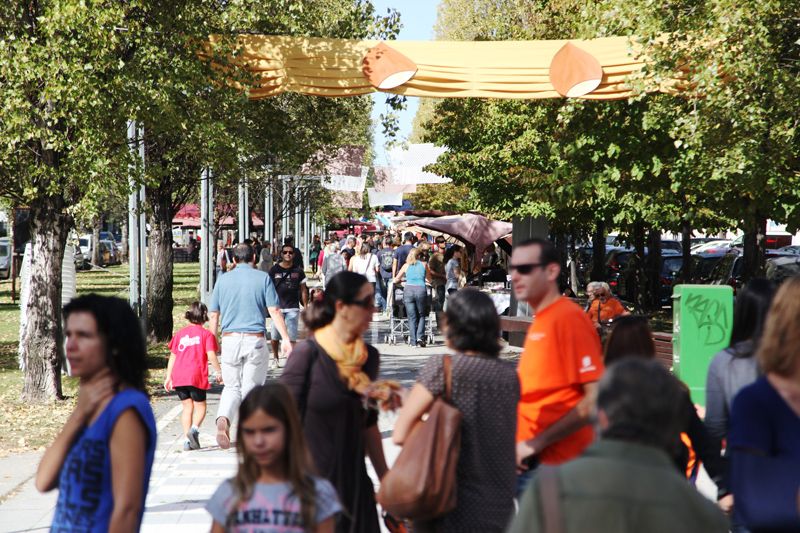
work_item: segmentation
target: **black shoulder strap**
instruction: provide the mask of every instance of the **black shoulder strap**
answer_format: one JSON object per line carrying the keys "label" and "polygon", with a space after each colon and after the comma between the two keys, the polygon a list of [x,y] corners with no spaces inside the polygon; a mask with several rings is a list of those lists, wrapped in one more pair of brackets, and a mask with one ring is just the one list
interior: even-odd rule
{"label": "black shoulder strap", "polygon": [[307,409],[308,399],[310,391],[312,370],[318,357],[319,349],[320,349],[316,342],[312,339],[307,340],[311,348],[311,352],[309,355],[309,359],[305,374],[303,385],[302,402],[300,406],[301,423],[304,422]]}
{"label": "black shoulder strap", "polygon": [[560,493],[558,470],[558,466],[540,465],[537,469],[536,475],[538,483],[539,493],[542,511],[543,525],[543,529],[544,533],[565,533],[565,529],[560,501]]}

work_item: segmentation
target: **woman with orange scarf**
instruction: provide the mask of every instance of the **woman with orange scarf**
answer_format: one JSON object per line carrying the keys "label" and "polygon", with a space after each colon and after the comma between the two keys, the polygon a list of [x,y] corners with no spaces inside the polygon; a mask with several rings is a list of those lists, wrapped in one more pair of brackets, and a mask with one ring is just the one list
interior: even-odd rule
{"label": "woman with orange scarf", "polygon": [[377,426],[377,410],[369,407],[379,401],[388,408],[394,405],[396,383],[376,381],[379,369],[378,350],[362,341],[362,335],[369,327],[374,307],[374,287],[360,274],[344,270],[330,279],[322,296],[304,311],[303,320],[314,336],[296,346],[288,360],[281,379],[290,389],[298,404],[311,457],[318,474],[329,480],[336,488],[343,510],[336,522],[336,533],[380,532],[372,482],[367,474],[364,457],[368,456],[378,476],[382,478],[387,470],[380,433]]}

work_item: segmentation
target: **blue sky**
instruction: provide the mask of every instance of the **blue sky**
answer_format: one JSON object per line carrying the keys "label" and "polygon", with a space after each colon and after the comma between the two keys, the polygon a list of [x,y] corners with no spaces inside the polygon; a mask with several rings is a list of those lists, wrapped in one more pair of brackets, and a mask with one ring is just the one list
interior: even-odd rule
{"label": "blue sky", "polygon": [[[433,28],[435,24],[438,0],[371,0],[378,14],[385,14],[388,8],[395,8],[401,15],[402,27],[398,37],[399,40],[433,40]],[[385,111],[385,95],[381,93],[374,93],[373,98],[373,108],[372,117],[375,128],[375,151],[377,164],[385,164],[385,154],[384,147],[385,141],[379,121],[379,115]],[[418,97],[407,97],[406,109],[399,116],[400,131],[398,137],[403,140],[410,134],[412,121],[418,107]]]}

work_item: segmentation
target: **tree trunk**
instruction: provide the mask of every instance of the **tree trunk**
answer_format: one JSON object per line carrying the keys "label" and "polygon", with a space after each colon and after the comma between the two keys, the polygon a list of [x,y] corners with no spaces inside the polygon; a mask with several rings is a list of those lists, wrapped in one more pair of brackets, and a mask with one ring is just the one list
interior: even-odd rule
{"label": "tree trunk", "polygon": [[605,221],[597,221],[592,237],[592,249],[593,247],[592,262],[591,281],[605,281],[607,276],[606,269],[606,249],[605,247],[606,233]]}
{"label": "tree trunk", "polygon": [[648,234],[648,254],[646,258],[646,267],[647,281],[646,285],[647,293],[644,298],[648,309],[658,309],[662,306],[661,297],[661,235],[659,230],[651,228]]}
{"label": "tree trunk", "polygon": [[98,215],[92,219],[92,248],[91,263],[94,265],[102,265],[102,257],[100,249],[100,234],[102,223],[102,219],[100,215]]}
{"label": "tree trunk", "polygon": [[682,283],[692,283],[694,274],[693,269],[691,250],[691,235],[692,231],[691,222],[688,220],[682,220],[681,225],[681,229],[682,239],[681,243],[682,247],[682,257],[681,279],[675,281]]}
{"label": "tree trunk", "polygon": [[579,288],[577,262],[576,233],[574,228],[571,228],[569,239],[569,255],[570,259],[569,264],[569,284],[570,290],[573,296],[577,295]]}
{"label": "tree trunk", "polygon": [[756,277],[763,276],[764,272],[765,250],[766,218],[757,213],[745,220],[743,251],[743,266],[741,274],[742,283],[746,283]]}
{"label": "tree trunk", "polygon": [[150,220],[151,230],[149,234],[147,298],[148,302],[147,325],[148,338],[152,341],[169,341],[172,335],[173,325],[172,315],[174,303],[172,298],[173,282],[172,214],[172,195],[171,178],[165,175],[158,187],[148,187],[146,194],[148,203],[152,209]]}
{"label": "tree trunk", "polygon": [[121,226],[121,230],[122,234],[120,254],[121,254],[120,261],[127,263],[128,261],[129,242],[128,241],[128,225],[127,218],[125,218]]}
{"label": "tree trunk", "polygon": [[31,271],[28,302],[26,308],[27,322],[20,340],[20,355],[25,367],[22,400],[38,403],[54,399],[62,399],[61,376],[61,365],[63,358],[63,341],[61,303],[62,265],[69,226],[64,210],[65,202],[61,196],[49,197],[40,197],[30,203],[31,236],[32,240]]}
{"label": "tree trunk", "polygon": [[644,288],[647,282],[644,263],[645,251],[645,230],[643,222],[639,220],[633,223],[633,241],[635,249],[630,261],[629,268],[631,268],[633,274],[625,277],[626,282],[630,284],[627,288],[627,292],[629,299],[637,305],[639,309],[646,309],[647,306],[644,297],[645,293]]}
{"label": "tree trunk", "polygon": [[567,238],[563,232],[558,232],[554,236],[555,245],[558,251],[561,269],[558,281],[559,289],[560,293],[564,291],[568,285],[569,276],[568,275],[569,272],[567,268]]}

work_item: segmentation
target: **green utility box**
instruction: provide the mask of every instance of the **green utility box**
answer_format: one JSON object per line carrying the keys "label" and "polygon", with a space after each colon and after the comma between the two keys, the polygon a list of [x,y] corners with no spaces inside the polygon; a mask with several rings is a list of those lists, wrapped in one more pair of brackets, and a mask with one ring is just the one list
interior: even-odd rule
{"label": "green utility box", "polygon": [[693,402],[704,406],[706,378],[710,361],[716,353],[728,347],[731,335],[733,318],[733,288],[726,285],[687,285],[675,285],[673,293],[673,373],[689,387]]}

